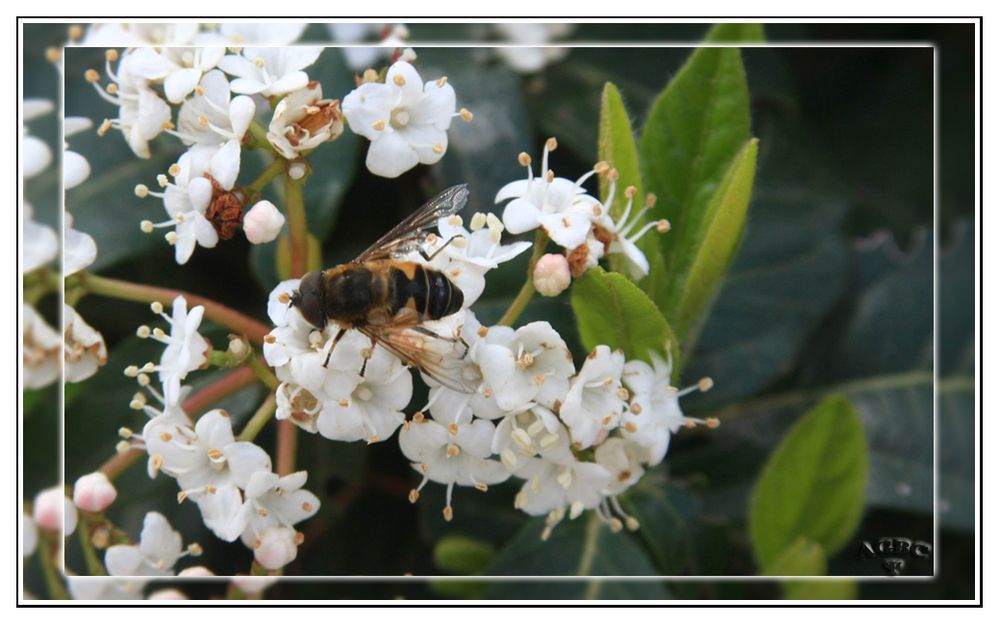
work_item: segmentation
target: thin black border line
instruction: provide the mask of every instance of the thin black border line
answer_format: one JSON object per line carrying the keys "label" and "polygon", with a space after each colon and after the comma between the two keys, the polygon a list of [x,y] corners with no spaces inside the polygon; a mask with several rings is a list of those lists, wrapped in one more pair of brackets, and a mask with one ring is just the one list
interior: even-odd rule
{"label": "thin black border line", "polygon": [[[980,382],[980,464],[980,523],[979,527],[980,555],[980,578],[978,604],[846,604],[810,603],[806,607],[974,607],[984,607],[983,558],[983,449],[982,387],[983,353],[982,346],[983,312],[982,293],[983,289],[982,260],[984,220],[983,209],[983,107],[984,99],[982,85],[984,76],[983,61],[983,16],[781,16],[780,19],[801,19],[816,23],[824,19],[863,20],[857,23],[874,23],[870,20],[889,19],[912,19],[914,24],[926,23],[938,19],[970,19],[978,26],[979,70],[979,182],[980,302],[980,351],[978,375]],[[262,604],[239,602],[233,605],[216,603],[170,604],[170,607],[190,608],[207,607],[374,607],[404,608],[427,607],[692,607],[803,607],[803,604],[790,604],[786,602],[774,604],[664,604],[656,603],[628,604],[568,603],[528,604],[506,603],[497,604],[455,603],[366,604],[362,603],[339,604],[285,603],[278,600],[263,600]],[[18,586],[16,594],[16,607],[158,607],[163,604],[148,601],[123,604],[110,602],[96,603],[74,602],[21,603],[21,578],[23,562],[16,562]],[[77,19],[77,16],[16,16],[15,46],[21,50],[21,32],[24,20],[41,19],[53,22],[60,19]],[[505,16],[498,18],[474,15],[474,19],[599,19],[609,16]],[[17,436],[15,458],[17,463],[15,474],[18,478],[18,492],[23,493],[20,467],[21,418],[15,425]],[[780,16],[681,16],[676,19],[772,19]],[[473,19],[469,16],[420,16],[420,19]],[[15,188],[17,206],[21,206],[21,190],[24,181],[20,176]],[[15,144],[15,162],[20,173],[20,134]],[[20,86],[23,75],[21,55],[14,54],[18,57],[16,71]],[[21,503],[16,514],[17,539],[20,543]],[[82,19],[122,19],[128,16],[88,16]],[[21,231],[19,227],[15,247],[20,261]],[[262,19],[262,16],[225,16],[226,19]],[[176,19],[180,17],[145,16],[140,19]],[[15,108],[20,120],[20,87]],[[19,307],[15,315],[20,329],[21,312]],[[23,278],[17,261],[19,289]],[[16,396],[20,410],[23,390]],[[353,19],[368,19],[368,16],[349,16]],[[655,16],[650,19],[672,19],[672,17]],[[15,378],[21,383],[21,373],[19,368]],[[302,16],[288,16],[283,19],[302,19]],[[266,17],[277,22],[284,18]],[[620,19],[633,19],[633,16],[620,16]],[[211,16],[200,19],[217,19]]]}

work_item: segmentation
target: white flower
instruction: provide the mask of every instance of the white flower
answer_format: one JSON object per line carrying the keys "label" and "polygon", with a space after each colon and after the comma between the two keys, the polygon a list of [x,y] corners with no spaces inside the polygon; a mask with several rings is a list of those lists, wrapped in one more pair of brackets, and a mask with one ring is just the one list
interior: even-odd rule
{"label": "white flower", "polygon": [[70,212],[64,210],[64,230],[63,267],[64,275],[68,276],[86,268],[95,261],[98,253],[96,242],[89,234],[73,228],[74,221]]}
{"label": "white flower", "polygon": [[491,327],[482,344],[477,345],[476,359],[480,366],[485,380],[495,393],[498,406],[505,411],[521,411],[536,402],[551,409],[564,398],[569,387],[569,379],[575,372],[572,357],[564,341],[548,322],[540,321],[531,323],[515,330],[509,327],[497,326]]}
{"label": "white flower", "polygon": [[[285,534],[270,534],[268,530],[279,528],[286,528],[293,531],[295,525],[315,515],[320,506],[320,501],[314,494],[302,488],[307,480],[307,472],[301,471],[280,478],[270,471],[259,471],[251,476],[245,490],[245,498],[249,522],[242,536],[243,543],[256,551],[262,548],[262,553],[273,555],[273,545],[269,547],[264,546],[267,541],[272,541]],[[266,567],[273,569],[288,563],[283,561],[280,565]],[[293,536],[293,545],[298,539]]]}
{"label": "white flower", "polygon": [[[48,145],[43,141],[27,133],[27,129],[22,126],[19,158],[22,164],[22,176],[27,179],[37,175],[45,170],[52,161],[52,153]],[[54,109],[53,103],[47,100],[27,98],[23,101],[22,106],[23,121],[27,122],[50,112]]]}
{"label": "white flower", "polygon": [[268,130],[267,137],[272,146],[287,159],[299,158],[301,152],[314,149],[324,142],[336,139],[343,131],[343,122],[338,100],[323,99],[321,84],[317,81],[312,81],[304,88],[291,92],[276,105]]}
{"label": "white flower", "polygon": [[248,240],[254,244],[260,244],[270,242],[277,238],[285,222],[285,218],[272,202],[265,200],[260,200],[245,213],[243,220],[243,230]]}
{"label": "white flower", "polygon": [[615,495],[621,493],[634,484],[643,476],[644,470],[640,463],[645,457],[644,450],[634,443],[621,438],[609,438],[595,448],[595,461],[608,471],[612,478],[603,493],[607,495]]}
{"label": "white flower", "polygon": [[[518,242],[502,245],[503,224],[494,214],[475,213],[470,223],[471,232],[463,227],[461,217],[456,214],[439,220],[438,229],[442,243],[435,240],[424,251],[429,255],[437,253],[428,265],[447,275],[448,279],[462,290],[464,298],[464,307],[468,308],[478,300],[485,287],[485,273],[518,256],[533,245],[529,242]],[[410,256],[414,261],[421,262],[419,254],[415,253]],[[443,249],[434,246],[446,245]]]}
{"label": "white flower", "polygon": [[148,80],[163,81],[164,92],[169,102],[176,104],[182,102],[196,87],[204,74],[216,66],[225,54],[225,47],[166,47],[160,48],[140,47],[131,52],[131,68],[138,75]]}
{"label": "white flower", "polygon": [[573,379],[565,400],[560,407],[559,415],[562,421],[569,426],[574,444],[581,448],[587,448],[594,444],[602,430],[608,431],[618,426],[628,395],[621,385],[621,378],[624,365],[624,355],[619,351],[612,352],[608,346],[602,345],[595,348],[587,358],[577,376]]}
{"label": "white flower", "polygon": [[149,45],[168,46],[184,46],[193,42],[198,34],[201,25],[196,22],[179,21],[171,23],[150,23],[146,22],[132,23],[97,23],[89,25],[85,35],[80,43],[85,46],[100,47],[116,47]]}
{"label": "white flower", "polygon": [[493,26],[504,39],[518,45],[518,47],[497,47],[496,52],[513,70],[522,73],[536,73],[548,64],[564,57],[569,52],[567,48],[550,46],[542,47],[526,47],[530,46],[543,46],[553,39],[565,36],[573,26],[566,23],[521,23],[498,23]]}
{"label": "white flower", "polygon": [[45,387],[59,378],[61,369],[60,354],[62,350],[62,339],[59,335],[30,304],[22,303],[23,326],[22,345],[23,349],[24,383],[25,388],[36,389]]}
{"label": "white flower", "polygon": [[253,47],[244,48],[241,55],[228,55],[219,60],[218,67],[227,73],[237,77],[229,85],[234,93],[247,95],[258,94],[266,97],[282,95],[306,86],[309,81],[308,75],[301,70],[313,64],[323,51],[322,47],[302,47],[267,48]]}
{"label": "white flower", "polygon": [[294,560],[297,555],[297,546],[301,539],[301,535],[296,533],[292,528],[280,526],[265,529],[255,541],[253,547],[255,559],[265,568],[269,570],[278,570]]}
{"label": "white flower", "polygon": [[470,391],[464,392],[444,386],[424,374],[423,379],[431,389],[427,404],[423,407],[422,412],[430,412],[438,422],[458,424],[471,422],[474,416],[483,419],[495,419],[504,415],[504,411],[498,406],[496,395],[486,382],[476,356],[478,348],[487,332],[486,328],[482,327],[471,310],[465,308],[461,313],[453,315],[452,318],[431,322],[425,322],[426,327],[440,336],[454,336],[457,330],[469,346],[468,356],[461,361],[461,368],[455,373]]}
{"label": "white flower", "polygon": [[[646,450],[647,455],[646,462],[655,466],[665,457],[671,436],[684,426],[702,421],[685,417],[679,404],[679,398],[696,390],[706,391],[712,387],[711,378],[704,378],[696,385],[680,390],[671,385],[672,357],[669,353],[665,362],[658,354],[650,353],[652,366],[641,360],[630,361],[625,365],[622,380],[634,393],[631,405],[623,420],[623,436]],[[710,419],[703,422],[710,427],[718,426],[718,420]]]}
{"label": "white flower", "polygon": [[649,273],[649,264],[644,254],[635,243],[653,228],[662,234],[670,230],[670,223],[664,219],[645,224],[645,216],[655,203],[655,197],[651,195],[647,197],[643,209],[629,222],[636,187],[626,188],[627,205],[616,223],[611,217],[612,205],[615,197],[617,180],[617,173],[611,170],[609,193],[604,205],[604,210],[594,218],[596,238],[604,243],[606,253],[622,253],[629,262],[630,274],[638,280]]}
{"label": "white flower", "polygon": [[247,575],[237,575],[230,578],[230,583],[237,587],[243,592],[249,594],[255,594],[260,593],[277,583],[279,578],[275,576]]}
{"label": "white flower", "polygon": [[[77,186],[89,176],[91,170],[88,160],[78,153],[71,150],[66,147],[63,153],[63,189],[69,189]],[[65,138],[91,128],[92,124],[90,119],[83,117],[65,117],[63,126]]]}
{"label": "white flower", "polygon": [[229,83],[222,71],[212,70],[201,77],[199,86],[194,97],[184,102],[178,115],[178,131],[172,132],[188,145],[195,143],[216,146],[231,140],[242,141],[257,109],[252,97],[240,95],[230,99]]}
{"label": "white flower", "polygon": [[553,519],[561,518],[562,511],[569,506],[571,518],[576,518],[585,510],[597,507],[604,498],[603,492],[612,479],[607,469],[596,463],[578,461],[574,459],[567,463],[559,463],[540,458],[531,458],[513,474],[526,480],[515,499],[515,507],[534,517],[555,512]]}
{"label": "white flower", "polygon": [[80,477],[74,484],[73,493],[73,501],[78,508],[89,512],[101,512],[107,509],[115,500],[117,496],[117,491],[104,473],[94,472]]}
{"label": "white flower", "polygon": [[23,201],[23,226],[24,244],[22,260],[22,273],[27,273],[47,264],[57,257],[59,250],[59,242],[54,229],[47,225],[33,220],[33,208],[27,201]]}
{"label": "white flower", "polygon": [[488,485],[501,482],[509,478],[509,473],[501,463],[488,458],[492,453],[490,448],[495,429],[489,421],[477,419],[470,423],[447,427],[429,418],[418,421],[413,421],[399,433],[400,450],[413,462],[413,467],[424,475],[419,487],[411,492],[411,501],[415,501],[419,492],[429,480],[447,485],[446,504],[444,510],[445,519],[450,521],[452,517],[451,497],[455,485],[472,486],[485,491]]}
{"label": "white flower", "polygon": [[401,24],[391,27],[387,24],[377,23],[363,23],[338,22],[326,24],[331,37],[340,44],[360,44],[356,46],[339,48],[349,68],[359,72],[369,68],[381,58],[389,58],[396,49],[405,46],[405,40],[409,35],[408,30]]}
{"label": "white flower", "polygon": [[339,393],[333,392],[317,416],[316,427],[321,435],[332,440],[352,441],[365,439],[370,443],[387,440],[405,419],[403,411],[412,397],[412,376],[399,360],[383,350],[377,350],[366,366],[365,377],[357,376],[352,390],[347,391],[346,387]]}
{"label": "white flower", "polygon": [[158,366],[144,366],[142,371],[148,373],[157,370],[164,391],[165,403],[171,405],[180,402],[181,383],[189,373],[202,367],[207,361],[207,354],[211,349],[211,344],[197,331],[204,316],[204,307],[199,305],[188,311],[186,299],[182,296],[177,296],[172,303],[172,314],[168,317],[163,311],[163,306],[158,302],[151,303],[151,309],[169,324],[170,328],[169,334],[159,328],[151,329],[145,325],[138,328],[137,335],[141,338],[151,338],[166,345]]}
{"label": "white flower", "polygon": [[206,216],[209,207],[224,194],[229,194],[234,187],[240,168],[241,155],[239,142],[232,138],[219,148],[203,145],[195,145],[182,155],[170,171],[174,177],[174,183],[168,183],[165,176],[160,177],[161,185],[166,187],[163,193],[150,191],[145,185],[138,185],[135,193],[141,197],[149,195],[163,199],[164,206],[171,219],[160,223],[143,221],[140,228],[149,234],[155,228],[176,227],[176,231],[166,234],[167,241],[176,247],[175,258],[179,265],[188,261],[197,244],[207,248],[214,247],[218,242],[220,234]]}
{"label": "white flower", "polygon": [[600,201],[586,194],[582,184],[594,171],[589,172],[576,181],[555,177],[548,168],[548,155],[557,145],[555,139],[551,138],[546,141],[543,153],[541,176],[536,178],[531,170],[531,158],[523,152],[518,159],[528,170],[528,179],[511,182],[500,189],[495,198],[496,203],[512,200],[504,208],[503,223],[512,234],[524,233],[542,226],[551,239],[559,245],[569,250],[574,249],[583,244],[591,230],[591,217],[596,207],[600,207]]}
{"label": "white flower", "polygon": [[80,315],[69,305],[64,305],[63,321],[64,335],[65,379],[69,382],[78,382],[86,379],[96,373],[100,366],[106,364],[108,356],[106,346],[102,335],[84,321]]}
{"label": "white flower", "polygon": [[149,512],[145,515],[139,545],[115,545],[108,547],[105,553],[105,564],[110,576],[144,576],[173,575],[173,568],[179,558],[184,554],[181,536],[171,526],[165,517],[157,512]]}
{"label": "white flower", "polygon": [[63,536],[69,536],[74,532],[77,524],[77,511],[72,502],[66,497],[61,486],[55,486],[38,493],[34,499],[32,512],[34,521],[40,528],[53,532],[61,532]]}
{"label": "white flower", "polygon": [[131,64],[132,54],[127,53],[122,56],[116,73],[111,70],[110,61],[117,55],[111,55],[105,70],[113,82],[113,87],[106,90],[98,84],[99,76],[95,70],[88,70],[87,77],[101,97],[119,108],[118,117],[104,122],[99,129],[99,133],[103,134],[110,128],[116,128],[122,131],[131,149],[140,158],[150,158],[149,143],[171,124],[171,109],[149,85],[147,80],[137,74]]}
{"label": "white flower", "polygon": [[565,255],[559,254],[545,254],[539,259],[534,268],[532,275],[533,285],[540,294],[547,297],[557,296],[569,287],[571,280],[570,266]]}
{"label": "white flower", "polygon": [[139,579],[124,579],[108,577],[68,576],[67,581],[68,591],[73,599],[79,601],[107,601],[111,600],[132,601],[143,600],[143,588],[149,582]]}
{"label": "white flower", "polygon": [[[291,418],[300,427],[335,440],[384,440],[403,422],[401,410],[408,404],[412,391],[412,378],[397,358],[380,346],[372,347],[371,340],[356,330],[347,331],[330,353],[330,346],[340,328],[333,323],[321,333],[304,320],[298,309],[289,305],[291,295],[299,285],[299,280],[288,280],[279,284],[269,295],[268,314],[276,326],[265,338],[263,350],[266,361],[273,367],[278,378],[289,385],[279,395],[279,418]],[[364,366],[365,377],[359,375]],[[300,411],[304,405],[307,412]]]}
{"label": "white flower", "polygon": [[455,114],[455,91],[444,78],[423,83],[417,71],[407,61],[397,61],[388,71],[385,83],[370,82],[363,84],[346,96],[343,102],[343,112],[353,132],[368,138],[371,142],[365,163],[372,173],[393,179],[419,163],[430,164],[438,162],[446,152],[448,142],[447,131]]}
{"label": "white flower", "polygon": [[561,464],[569,464],[575,459],[570,449],[570,440],[568,432],[552,412],[539,406],[535,406],[527,411],[506,416],[498,424],[491,446],[492,451],[500,456],[501,461],[508,470],[515,471],[523,467],[527,459],[539,456],[544,459]]}
{"label": "white flower", "polygon": [[216,575],[211,570],[203,566],[192,566],[181,570],[177,574],[178,577],[213,577]]}
{"label": "white flower", "polygon": [[220,410],[213,410],[199,418],[194,430],[169,418],[158,417],[146,424],[143,435],[150,458],[151,478],[158,469],[176,478],[181,488],[180,501],[189,498],[197,502],[206,526],[222,539],[231,542],[243,532],[248,521],[239,488],[245,487],[254,472],[271,470],[271,462],[268,454],[252,443],[235,441],[229,416]]}
{"label": "white flower", "polygon": [[22,512],[22,521],[21,525],[22,529],[21,543],[22,549],[22,558],[29,558],[34,552],[37,547],[38,541],[38,532],[37,527],[33,519],[28,515]]}
{"label": "white flower", "polygon": [[224,22],[219,25],[218,32],[225,39],[227,43],[241,45],[261,45],[284,46],[297,41],[302,35],[308,24],[285,21],[273,21],[271,22],[256,22],[246,23]]}

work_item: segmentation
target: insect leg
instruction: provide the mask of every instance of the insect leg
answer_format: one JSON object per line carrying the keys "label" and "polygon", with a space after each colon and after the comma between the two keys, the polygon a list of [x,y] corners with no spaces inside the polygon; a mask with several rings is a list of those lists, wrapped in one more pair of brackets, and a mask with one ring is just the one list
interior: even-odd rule
{"label": "insect leg", "polygon": [[367,364],[371,356],[376,345],[376,341],[374,337],[369,337],[371,341],[371,345],[368,352],[365,355],[363,363],[359,373],[360,377],[364,378]]}
{"label": "insect leg", "polygon": [[423,249],[419,249],[419,252],[424,259],[428,262],[432,260],[441,252],[445,249],[457,238],[462,235],[455,235],[450,238],[442,245],[436,250],[432,254],[428,255]]}
{"label": "insect leg", "polygon": [[327,367],[333,351],[336,345],[346,332],[348,328],[341,328],[336,335],[332,342],[325,359],[323,366],[325,368]]}
{"label": "insect leg", "polygon": [[453,343],[461,343],[464,347],[464,351],[461,357],[462,359],[467,355],[470,347],[463,337],[448,337],[439,335],[427,328],[422,326],[413,326],[411,330],[424,335]]}

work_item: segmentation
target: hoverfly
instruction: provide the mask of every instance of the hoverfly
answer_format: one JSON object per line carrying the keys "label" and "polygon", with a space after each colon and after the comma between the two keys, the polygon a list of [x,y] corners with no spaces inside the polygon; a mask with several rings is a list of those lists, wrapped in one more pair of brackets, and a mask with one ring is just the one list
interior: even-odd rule
{"label": "hoverfly", "polygon": [[[429,201],[378,240],[351,262],[304,275],[297,290],[292,294],[289,305],[297,308],[308,323],[323,332],[331,320],[340,326],[330,346],[323,367],[327,366],[335,346],[350,328],[359,331],[403,360],[443,385],[463,392],[468,390],[458,373],[469,346],[461,337],[442,337],[420,324],[446,317],[460,311],[464,300],[463,293],[441,272],[403,257],[416,252],[429,262],[452,242],[451,238],[430,254],[423,248],[435,238],[427,231],[438,224],[438,219],[458,213],[468,200],[467,184],[450,187]],[[360,370],[363,377],[367,359]]]}

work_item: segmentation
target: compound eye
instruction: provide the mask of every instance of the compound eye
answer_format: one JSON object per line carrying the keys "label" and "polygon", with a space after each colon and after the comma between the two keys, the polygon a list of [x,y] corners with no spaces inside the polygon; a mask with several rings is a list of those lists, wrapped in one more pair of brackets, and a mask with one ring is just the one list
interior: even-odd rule
{"label": "compound eye", "polygon": [[327,319],[323,307],[322,277],[320,272],[310,272],[302,278],[297,296],[292,298],[293,303],[300,311],[305,320],[318,329],[325,329]]}

